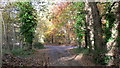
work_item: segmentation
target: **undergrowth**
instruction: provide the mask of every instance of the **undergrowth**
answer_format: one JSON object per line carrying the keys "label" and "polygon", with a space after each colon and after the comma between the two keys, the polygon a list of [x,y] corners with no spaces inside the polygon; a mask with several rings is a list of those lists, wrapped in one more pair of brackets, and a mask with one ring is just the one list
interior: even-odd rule
{"label": "undergrowth", "polygon": [[44,49],[45,48],[43,44],[38,42],[34,43],[34,48],[39,49]]}
{"label": "undergrowth", "polygon": [[89,49],[85,48],[83,48],[77,47],[79,48],[74,48],[73,51],[77,54],[81,53],[86,54],[90,53],[89,52]]}
{"label": "undergrowth", "polygon": [[113,58],[110,56],[104,55],[100,56],[102,55],[99,55],[95,57],[95,62],[98,64],[104,65],[108,65],[109,61]]}
{"label": "undergrowth", "polygon": [[[103,52],[99,54],[95,53],[98,54],[93,58],[96,64],[107,65],[108,65],[109,62],[112,58],[112,56],[104,55],[101,54],[104,53],[102,54],[107,53],[105,52],[100,51]],[[89,49],[87,48],[77,47],[79,48],[75,48],[73,49],[74,53],[78,54],[82,53],[83,54],[90,54]],[[95,54],[94,52],[93,56]]]}
{"label": "undergrowth", "polygon": [[15,49],[11,51],[12,54],[16,56],[26,57],[31,55],[36,51],[32,49],[28,50],[24,48],[17,48],[19,49]]}

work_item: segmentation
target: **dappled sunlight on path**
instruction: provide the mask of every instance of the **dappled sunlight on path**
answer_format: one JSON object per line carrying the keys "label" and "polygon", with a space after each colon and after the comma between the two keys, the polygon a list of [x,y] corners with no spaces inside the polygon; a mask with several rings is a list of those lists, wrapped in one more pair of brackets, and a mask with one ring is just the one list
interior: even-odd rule
{"label": "dappled sunlight on path", "polygon": [[43,63],[42,61],[43,65],[44,66],[95,66],[95,64],[91,62],[90,57],[83,54],[75,54],[71,49],[78,47],[76,46],[50,46],[52,45],[48,46],[50,45],[45,45],[46,49],[41,49],[37,51],[39,52],[36,52],[34,58],[36,55],[36,58],[41,59],[42,57]]}
{"label": "dappled sunlight on path", "polygon": [[75,46],[52,46],[46,45],[44,46],[48,48],[48,54],[50,58],[49,60],[50,62],[50,66],[80,66],[82,65],[79,63],[77,63],[79,62],[73,59],[75,56],[76,55],[71,55],[71,52],[70,54],[69,49],[72,49],[77,47]]}

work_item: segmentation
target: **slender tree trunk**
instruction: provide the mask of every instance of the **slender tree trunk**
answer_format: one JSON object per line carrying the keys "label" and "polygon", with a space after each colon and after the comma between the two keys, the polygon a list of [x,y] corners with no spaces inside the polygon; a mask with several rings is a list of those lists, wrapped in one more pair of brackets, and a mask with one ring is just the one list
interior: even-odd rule
{"label": "slender tree trunk", "polygon": [[13,50],[15,47],[15,40],[16,42],[15,30],[14,24],[12,24],[13,32]]}
{"label": "slender tree trunk", "polygon": [[3,34],[4,42],[3,40],[4,46],[5,50],[7,48],[6,37],[7,39],[6,29],[6,25],[3,19],[3,32],[4,36]]}
{"label": "slender tree trunk", "polygon": [[0,68],[2,64],[2,12],[0,10]]}
{"label": "slender tree trunk", "polygon": [[54,36],[52,34],[52,45],[54,42]]}
{"label": "slender tree trunk", "polygon": [[7,46],[7,50],[10,50],[10,41],[9,43],[10,39],[10,34],[9,36],[10,32],[7,30],[9,30],[8,26],[9,27],[7,23],[6,25],[6,35],[7,33],[6,40]]}

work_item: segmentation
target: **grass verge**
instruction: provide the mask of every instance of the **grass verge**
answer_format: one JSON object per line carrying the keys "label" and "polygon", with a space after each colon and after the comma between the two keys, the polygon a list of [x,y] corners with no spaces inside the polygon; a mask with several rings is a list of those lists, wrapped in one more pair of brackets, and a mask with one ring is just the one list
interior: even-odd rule
{"label": "grass verge", "polygon": [[36,51],[32,49],[30,50],[19,48],[17,49],[15,49],[11,51],[12,54],[16,56],[27,57],[31,55]]}
{"label": "grass verge", "polygon": [[73,49],[74,53],[78,54],[83,53],[84,54],[88,54],[89,53],[89,49],[85,48],[78,48],[80,47],[76,48]]}

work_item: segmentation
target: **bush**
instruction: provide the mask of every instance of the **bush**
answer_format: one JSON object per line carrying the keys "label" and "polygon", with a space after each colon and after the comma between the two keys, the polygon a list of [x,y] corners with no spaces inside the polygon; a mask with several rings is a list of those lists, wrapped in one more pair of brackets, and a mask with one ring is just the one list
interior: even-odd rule
{"label": "bush", "polygon": [[22,56],[23,57],[28,56],[34,53],[36,51],[32,49],[30,50],[19,48],[17,49],[15,49],[11,51],[12,54],[16,56]]}
{"label": "bush", "polygon": [[78,54],[81,53],[88,54],[89,53],[89,49],[85,48],[83,48],[77,47],[79,48],[74,48],[73,51]]}
{"label": "bush", "polygon": [[45,48],[43,44],[38,42],[34,43],[33,47],[34,45],[34,48],[41,49]]}
{"label": "bush", "polygon": [[111,56],[103,55],[97,55],[99,56],[95,57],[95,62],[102,65],[107,65],[112,58]]}

